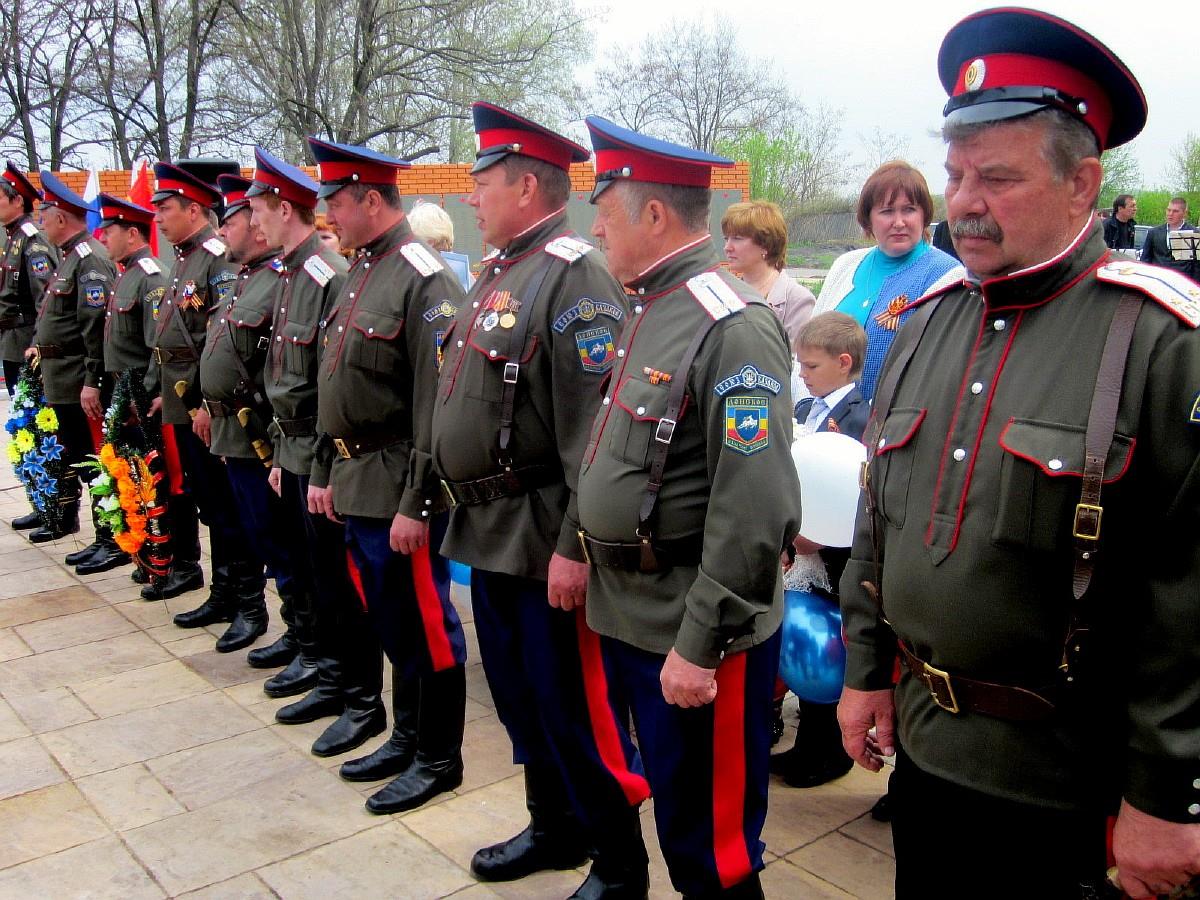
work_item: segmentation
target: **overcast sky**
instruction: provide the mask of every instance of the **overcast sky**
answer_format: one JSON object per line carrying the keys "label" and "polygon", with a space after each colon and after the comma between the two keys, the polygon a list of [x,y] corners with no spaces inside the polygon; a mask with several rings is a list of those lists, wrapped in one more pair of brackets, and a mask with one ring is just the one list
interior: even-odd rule
{"label": "overcast sky", "polygon": [[[942,38],[955,21],[989,4],[959,0],[912,0],[902,3],[873,0],[823,0],[799,3],[785,0],[744,0],[739,4],[697,0],[605,0],[609,12],[597,27],[598,57],[614,44],[636,45],[644,35],[679,17],[727,16],[736,26],[741,45],[764,62],[773,62],[805,105],[825,102],[845,110],[843,141],[850,156],[859,154],[857,134],[870,134],[875,126],[909,139],[910,160],[921,167],[935,192],[944,189],[944,146],[927,132],[940,127],[945,94],[936,75],[936,57]],[[1192,131],[1200,134],[1200,89],[1196,85],[1196,61],[1186,55],[1200,33],[1200,5],[1189,2],[1119,3],[1112,0],[1053,0],[1039,6],[1088,30],[1113,50],[1139,78],[1150,107],[1146,128],[1133,144],[1146,186],[1164,185],[1170,152]]]}

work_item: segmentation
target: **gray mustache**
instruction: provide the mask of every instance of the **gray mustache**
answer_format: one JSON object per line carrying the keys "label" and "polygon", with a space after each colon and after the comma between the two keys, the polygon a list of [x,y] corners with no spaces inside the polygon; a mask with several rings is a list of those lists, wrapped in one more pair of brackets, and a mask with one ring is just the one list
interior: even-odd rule
{"label": "gray mustache", "polygon": [[979,218],[966,218],[958,220],[951,225],[951,232],[952,238],[981,238],[989,240],[995,243],[1001,243],[1004,234],[996,223]]}

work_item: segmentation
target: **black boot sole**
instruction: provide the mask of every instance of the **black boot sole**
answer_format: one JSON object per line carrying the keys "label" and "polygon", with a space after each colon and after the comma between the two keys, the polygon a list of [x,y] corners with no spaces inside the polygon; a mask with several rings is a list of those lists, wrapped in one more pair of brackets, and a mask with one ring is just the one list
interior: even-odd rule
{"label": "black boot sole", "polygon": [[247,664],[252,668],[260,669],[283,668],[287,666],[295,659],[299,652],[298,648],[290,647],[285,647],[278,650],[271,650],[274,645],[264,648],[258,648],[250,652],[247,656]]}
{"label": "black boot sole", "polygon": [[80,527],[76,526],[74,529],[70,529],[59,532],[51,532],[43,530],[34,531],[29,536],[29,541],[34,544],[48,543],[54,541],[59,540],[71,534],[78,533]]}
{"label": "black boot sole", "polygon": [[316,740],[310,749],[311,754],[320,758],[328,758],[340,755],[358,748],[371,739],[384,732],[387,728],[386,716],[380,715],[373,723],[361,728],[351,736],[328,748],[318,748],[321,738]]}
{"label": "black boot sole", "polygon": [[554,855],[547,850],[544,855],[539,851],[538,858],[527,863],[518,857],[496,866],[497,871],[490,870],[487,866],[477,865],[473,859],[470,866],[470,873],[481,882],[501,883],[519,880],[541,871],[564,871],[577,868],[588,863],[589,857],[587,851],[581,851],[577,854]]}

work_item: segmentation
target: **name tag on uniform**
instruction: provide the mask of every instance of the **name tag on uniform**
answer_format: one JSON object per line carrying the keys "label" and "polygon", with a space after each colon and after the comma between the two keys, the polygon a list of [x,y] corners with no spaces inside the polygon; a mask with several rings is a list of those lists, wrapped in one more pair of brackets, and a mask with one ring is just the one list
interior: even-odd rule
{"label": "name tag on uniform", "polygon": [[148,274],[152,275],[162,272],[161,267],[157,260],[153,257],[148,256],[143,258],[138,261],[138,265]]}
{"label": "name tag on uniform", "polygon": [[314,254],[305,261],[303,268],[318,285],[322,287],[326,286],[332,279],[336,273],[333,268],[326,263],[319,255]]}
{"label": "name tag on uniform", "polygon": [[207,240],[202,244],[203,248],[215,256],[223,256],[226,251],[226,245],[219,239],[214,237]]}
{"label": "name tag on uniform", "polygon": [[92,254],[92,249],[85,241],[76,245],[75,251],[80,258],[86,258]]}
{"label": "name tag on uniform", "polygon": [[713,319],[718,320],[744,308],[746,304],[726,282],[715,272],[706,272],[689,279],[686,284],[689,290]]}
{"label": "name tag on uniform", "polygon": [[32,222],[26,221],[20,227],[22,232],[29,237],[35,237],[38,233],[37,227]]}
{"label": "name tag on uniform", "polygon": [[432,253],[419,243],[414,242],[403,245],[400,249],[401,254],[422,276],[427,277],[443,269],[444,265],[434,257]]}
{"label": "name tag on uniform", "polygon": [[553,240],[546,245],[545,252],[571,263],[585,255],[593,249],[593,245],[583,240],[569,236],[563,236]]}

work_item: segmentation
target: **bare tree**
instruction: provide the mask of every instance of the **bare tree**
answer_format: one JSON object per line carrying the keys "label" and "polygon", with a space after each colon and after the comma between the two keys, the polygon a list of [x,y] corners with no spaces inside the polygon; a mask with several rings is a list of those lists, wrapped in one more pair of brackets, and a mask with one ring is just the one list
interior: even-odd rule
{"label": "bare tree", "polygon": [[1171,151],[1171,159],[1166,171],[1167,182],[1173,191],[1192,193],[1200,192],[1200,135],[1189,132],[1186,138]]}

